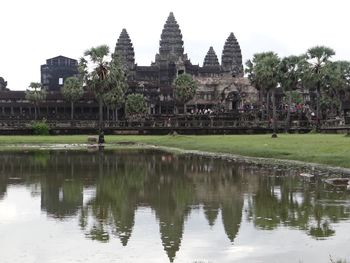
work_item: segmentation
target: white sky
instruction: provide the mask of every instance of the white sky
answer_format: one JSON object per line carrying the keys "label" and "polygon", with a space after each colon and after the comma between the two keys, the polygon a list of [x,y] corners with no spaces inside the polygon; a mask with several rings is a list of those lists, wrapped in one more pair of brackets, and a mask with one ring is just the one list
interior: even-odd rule
{"label": "white sky", "polygon": [[224,43],[230,32],[234,32],[241,46],[244,62],[257,52],[272,50],[283,56],[302,53],[314,45],[327,45],[336,51],[335,59],[350,60],[350,1],[344,0],[192,0],[78,0],[0,0],[0,74],[8,83],[8,88],[15,90],[25,90],[31,81],[40,82],[40,65],[45,64],[46,59],[61,55],[78,59],[87,48],[107,43],[113,51],[122,28],[126,28],[134,45],[137,65],[149,65],[158,51],[161,32],[170,11],[173,11],[183,35],[185,50],[193,64],[202,64],[209,47],[213,46],[220,60]]}

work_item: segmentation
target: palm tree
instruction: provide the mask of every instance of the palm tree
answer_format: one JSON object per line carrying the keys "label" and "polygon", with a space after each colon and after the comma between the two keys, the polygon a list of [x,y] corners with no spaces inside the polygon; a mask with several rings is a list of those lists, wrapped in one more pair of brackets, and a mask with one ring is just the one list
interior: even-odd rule
{"label": "palm tree", "polygon": [[110,67],[110,63],[106,60],[109,53],[109,47],[106,45],[102,45],[97,47],[93,47],[89,49],[84,52],[84,56],[80,60],[79,67],[80,73],[86,86],[93,91],[98,101],[99,105],[99,130],[102,131],[103,113],[103,95],[108,89],[108,79]]}
{"label": "palm tree", "polygon": [[288,106],[286,120],[286,131],[290,130],[289,129],[290,123],[290,118],[291,112],[290,112],[292,100],[292,91],[296,90],[298,86],[301,81],[303,69],[303,65],[305,62],[305,56],[296,56],[292,55],[282,59],[280,65],[280,82],[283,89],[286,94],[288,94]]}
{"label": "palm tree", "polygon": [[39,104],[46,99],[47,93],[45,89],[44,90],[41,83],[33,82],[31,82],[29,86],[29,90],[28,88],[25,93],[25,98],[34,104],[35,116],[35,120],[37,120],[38,110],[40,115],[40,113]]}
{"label": "palm tree", "polygon": [[192,99],[194,97],[198,87],[197,83],[193,80],[192,76],[188,74],[181,74],[176,78],[175,83],[175,96],[176,100],[177,100],[184,104],[184,111],[185,115],[187,111],[186,108],[186,103]]}
{"label": "palm tree", "polygon": [[[350,92],[350,62],[348,61],[336,61],[331,64],[329,68],[330,72],[329,76],[330,78],[330,84],[328,90],[326,90],[326,92],[339,107],[343,101],[349,100]],[[341,110],[338,107],[337,111]]]}
{"label": "palm tree", "polygon": [[117,121],[118,117],[117,112],[119,107],[123,105],[125,101],[125,94],[128,88],[127,77],[122,68],[119,57],[115,54],[112,54],[112,60],[110,64],[110,72],[108,81],[109,83],[109,90],[102,95],[104,103],[106,104],[108,108],[114,109],[115,113],[114,116],[114,120]]}
{"label": "palm tree", "polygon": [[71,120],[73,120],[74,116],[74,102],[75,102],[82,98],[84,92],[82,83],[80,79],[76,77],[70,77],[65,80],[64,85],[61,91],[65,99],[71,103]]}
{"label": "palm tree", "polygon": [[335,55],[335,51],[329,47],[321,46],[316,46],[309,49],[306,54],[306,57],[309,64],[309,75],[308,73],[309,84],[312,85],[311,88],[316,88],[316,115],[317,121],[316,128],[318,131],[320,127],[321,115],[320,107],[321,93],[321,88],[325,86],[327,80],[326,78],[327,74],[326,69],[327,71],[327,66],[330,62],[330,58]]}
{"label": "palm tree", "polygon": [[246,64],[248,67],[247,74],[248,72],[248,77],[253,85],[259,89],[264,88],[268,94],[271,90],[273,113],[272,126],[273,124],[273,133],[272,137],[275,138],[277,137],[277,116],[275,99],[275,95],[276,89],[279,85],[280,73],[280,60],[277,54],[273,52],[264,52],[255,54],[252,61],[248,60]]}

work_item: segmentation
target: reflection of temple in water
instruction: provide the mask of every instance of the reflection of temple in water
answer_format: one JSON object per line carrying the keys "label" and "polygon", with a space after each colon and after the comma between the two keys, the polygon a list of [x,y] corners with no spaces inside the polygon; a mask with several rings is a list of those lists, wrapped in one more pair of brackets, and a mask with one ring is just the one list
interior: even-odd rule
{"label": "reflection of temple in water", "polygon": [[[216,224],[222,224],[229,242],[234,244],[243,216],[244,200],[247,200],[246,212],[248,218],[257,228],[272,229],[284,225],[303,230],[308,234],[317,238],[325,238],[334,234],[332,223],[349,218],[349,208],[328,203],[322,204],[321,200],[348,200],[347,196],[339,192],[326,191],[321,181],[317,181],[312,184],[303,181],[290,171],[277,171],[271,168],[240,164],[196,156],[178,156],[157,151],[121,150],[88,153],[83,151],[59,152],[0,153],[0,200],[4,197],[8,184],[15,183],[29,185],[40,182],[41,208],[48,216],[60,219],[78,215],[79,225],[87,238],[107,242],[113,237],[118,238],[123,246],[127,246],[134,227],[136,210],[140,207],[148,207],[153,210],[159,226],[161,242],[171,263],[174,259],[181,246],[186,222],[191,213],[193,207],[200,208],[209,225],[208,232]],[[97,191],[89,200],[84,200],[84,189],[92,187]],[[14,183],[9,179],[10,175],[18,180]],[[284,176],[287,172],[291,175]]]}

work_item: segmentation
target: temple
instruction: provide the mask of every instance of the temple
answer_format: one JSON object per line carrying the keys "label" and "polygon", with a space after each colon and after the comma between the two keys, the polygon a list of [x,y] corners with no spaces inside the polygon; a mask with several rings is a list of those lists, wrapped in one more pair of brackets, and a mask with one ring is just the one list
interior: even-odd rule
{"label": "temple", "polygon": [[[257,101],[257,92],[243,77],[243,70],[241,48],[234,34],[230,33],[224,44],[220,63],[214,48],[210,47],[204,58],[202,66],[192,64],[185,51],[182,33],[173,13],[171,12],[166,21],[160,36],[159,50],[155,57],[155,61],[148,66],[139,66],[135,61],[135,53],[132,41],[126,29],[122,29],[114,50],[119,56],[124,69],[128,77],[129,93],[135,92],[144,94],[148,101],[150,115],[166,115],[173,114],[176,106],[173,83],[177,76],[184,73],[192,75],[199,85],[195,98],[188,103],[187,111],[191,112],[206,109],[222,109],[227,111],[236,109],[244,103]],[[64,100],[60,91],[66,78],[78,74],[78,64],[77,60],[61,56],[48,59],[41,67],[41,84],[48,90],[48,95],[45,101],[41,103],[39,111],[42,116],[48,119],[69,119],[70,114],[70,103]],[[11,91],[6,88],[7,83],[0,77],[0,117],[5,118],[33,119],[34,115],[33,105],[25,99],[25,91]],[[98,119],[98,106],[93,94],[86,93],[82,99],[75,104],[75,119]],[[104,119],[108,118],[109,109],[104,108]],[[178,113],[184,113],[181,107]],[[123,117],[123,111],[119,116]]]}
{"label": "temple", "polygon": [[45,64],[41,66],[41,83],[46,90],[53,91],[59,91],[63,86],[64,82],[67,78],[78,74],[78,64],[77,60],[68,58],[63,56],[58,56],[47,60]]}

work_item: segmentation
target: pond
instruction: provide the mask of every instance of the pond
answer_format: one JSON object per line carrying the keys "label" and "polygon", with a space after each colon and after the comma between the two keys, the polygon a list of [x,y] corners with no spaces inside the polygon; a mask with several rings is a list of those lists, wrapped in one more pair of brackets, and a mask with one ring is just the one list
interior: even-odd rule
{"label": "pond", "polygon": [[[285,169],[254,164],[238,163],[232,161],[193,155],[177,155],[155,150],[130,150],[72,151],[51,150],[7,152],[0,152],[0,262],[48,263],[55,262],[189,262],[328,262],[339,259],[350,259],[350,192],[343,188],[335,188],[324,183],[324,175],[309,179],[300,176],[301,168]],[[326,176],[340,176],[333,173]]]}

